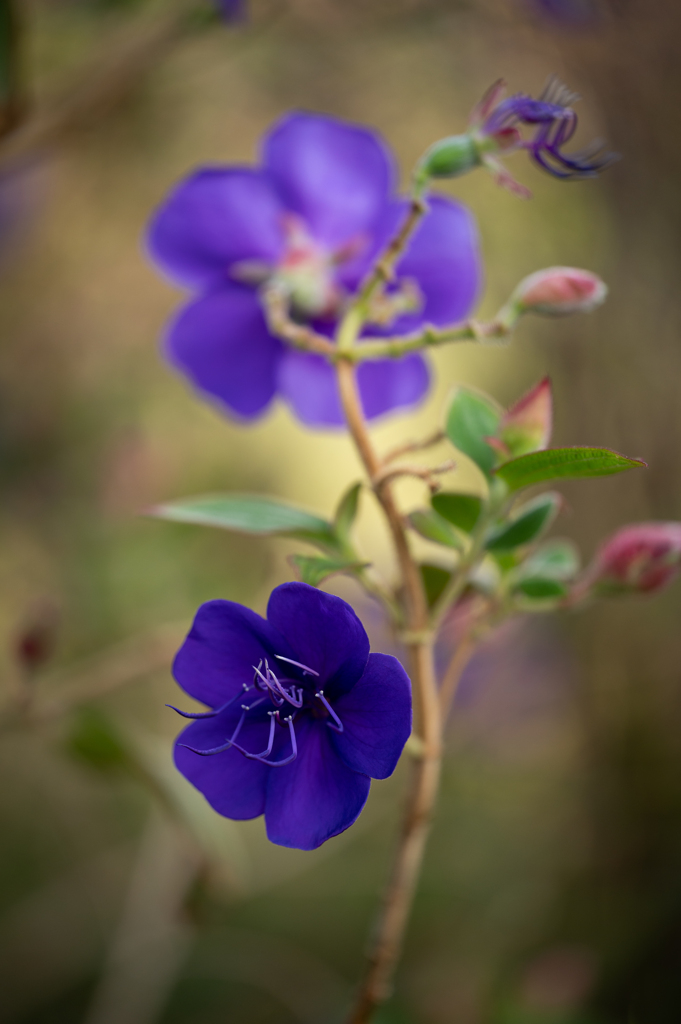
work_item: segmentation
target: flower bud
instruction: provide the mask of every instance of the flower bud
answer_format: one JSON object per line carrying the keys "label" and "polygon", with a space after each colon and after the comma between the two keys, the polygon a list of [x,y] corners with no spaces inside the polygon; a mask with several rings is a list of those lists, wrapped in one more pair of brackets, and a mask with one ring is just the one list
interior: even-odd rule
{"label": "flower bud", "polygon": [[479,151],[474,139],[468,134],[462,134],[442,139],[433,144],[425,153],[418,165],[416,173],[417,182],[424,184],[431,178],[450,178],[457,177],[480,165],[481,161]]}
{"label": "flower bud", "polygon": [[530,312],[547,316],[562,316],[580,312],[589,312],[604,302],[607,292],[607,286],[598,276],[585,270],[568,267],[551,267],[539,271],[526,277],[516,288],[511,301],[518,313]]}
{"label": "flower bud", "polygon": [[546,448],[550,440],[552,429],[552,392],[549,378],[545,377],[506,412],[502,418],[499,429],[498,436],[505,446],[510,456],[515,457]]}
{"label": "flower bud", "polygon": [[625,526],[617,532],[602,545],[586,575],[580,590],[598,594],[611,595],[636,592],[651,593],[667,586],[681,571],[681,522],[648,522]]}

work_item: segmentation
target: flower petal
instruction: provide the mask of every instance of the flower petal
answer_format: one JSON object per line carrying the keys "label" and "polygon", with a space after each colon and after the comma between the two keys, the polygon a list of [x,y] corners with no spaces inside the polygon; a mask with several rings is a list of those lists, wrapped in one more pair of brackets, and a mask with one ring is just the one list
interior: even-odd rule
{"label": "flower petal", "polygon": [[152,257],[172,278],[187,286],[203,289],[228,279],[229,266],[236,261],[251,259],[274,263],[279,258],[283,244],[281,221],[282,208],[270,181],[262,172],[241,168],[211,168],[196,172],[179,185],[157,211],[149,227],[148,244]]}
{"label": "flower petal", "polygon": [[350,239],[373,231],[391,193],[395,176],[391,155],[378,135],[365,128],[320,115],[298,113],[282,118],[266,138],[263,155],[264,166],[274,182],[284,206],[304,218],[316,239],[332,248]]}
{"label": "flower petal", "polygon": [[[430,196],[429,209],[415,233],[406,254],[396,266],[397,279],[410,279],[416,283],[422,296],[422,306],[417,312],[400,317],[385,329],[369,324],[364,332],[366,336],[391,336],[416,330],[425,323],[441,326],[465,319],[473,309],[482,285],[482,267],[476,223],[470,211],[461,204],[441,196]],[[355,259],[338,269],[338,278],[349,291],[355,290],[373,262],[386,247],[407,214],[408,204],[406,200],[395,200],[387,208],[375,233],[372,246]]]}
{"label": "flower petal", "polygon": [[265,410],[275,394],[278,365],[283,351],[283,344],[269,334],[256,296],[250,289],[234,286],[208,294],[184,307],[171,326],[165,345],[165,354],[170,363],[187,375],[197,388],[223,403],[233,413],[245,418],[253,418]]}
{"label": "flower petal", "polygon": [[429,389],[430,375],[425,360],[418,354],[413,354],[397,360],[393,359],[370,361],[360,364],[357,373],[357,378],[365,416],[369,420],[396,409],[411,407],[421,400]]}
{"label": "flower petal", "polygon": [[[223,744],[234,732],[240,712],[230,710],[215,718],[195,722],[182,732],[176,741],[174,755],[176,767],[204,796],[212,807],[220,814],[236,820],[250,819],[261,815],[265,808],[267,777],[271,769],[259,762],[249,759],[233,748],[218,754],[201,756],[179,744],[187,744],[198,749],[210,749]],[[269,729],[269,719],[252,722],[245,722],[236,740],[247,749],[258,752],[266,748]]]}
{"label": "flower petal", "polygon": [[405,670],[396,658],[382,654],[370,654],[365,672],[353,689],[339,698],[333,706],[344,727],[343,733],[331,732],[331,740],[340,757],[348,767],[377,779],[387,778],[394,770],[411,731],[412,707],[410,682]]}
{"label": "flower petal", "polygon": [[370,648],[368,637],[361,622],[351,606],[340,598],[303,583],[294,582],[281,585],[273,590],[268,603],[268,622],[284,636],[295,653],[296,660],[319,673],[314,682],[330,696],[349,690],[355,685],[365,670]]}
{"label": "flower petal", "polygon": [[402,318],[389,333],[397,333],[414,328],[424,322],[442,326],[465,319],[472,311],[480,291],[482,279],[482,271],[476,223],[470,211],[460,203],[440,196],[432,196],[429,200],[429,212],[421,223],[405,256],[397,265],[397,276],[416,280],[424,298],[424,305],[419,314]]}
{"label": "flower petal", "polygon": [[[322,356],[286,350],[279,365],[278,389],[292,407],[297,417],[305,424],[316,427],[341,427],[345,422],[334,369]],[[361,363],[358,370],[358,383],[365,416],[370,420],[396,409],[411,407],[421,400],[429,388],[430,376],[425,360],[417,353],[399,360],[389,359]]]}
{"label": "flower petal", "polygon": [[177,682],[189,695],[213,708],[219,707],[238,694],[244,684],[251,685],[253,677],[253,666],[257,666],[261,659],[273,659],[276,653],[290,655],[290,649],[284,638],[280,636],[275,627],[251,610],[237,603],[224,600],[212,600],[200,606],[188,636],[174,659],[173,674]]}
{"label": "flower petal", "polygon": [[356,820],[364,806],[369,792],[370,780],[367,776],[351,770],[340,759],[331,745],[328,728],[321,722],[306,717],[295,726],[299,754],[295,761],[284,767],[271,769],[267,784],[265,818],[268,838],[273,842],[283,846],[307,850],[315,849],[327,840],[345,830]]}
{"label": "flower petal", "polygon": [[295,351],[288,349],[284,353],[279,365],[278,380],[278,389],[283,397],[292,407],[297,418],[306,425],[332,427],[343,426],[344,418],[334,369],[323,356]]}

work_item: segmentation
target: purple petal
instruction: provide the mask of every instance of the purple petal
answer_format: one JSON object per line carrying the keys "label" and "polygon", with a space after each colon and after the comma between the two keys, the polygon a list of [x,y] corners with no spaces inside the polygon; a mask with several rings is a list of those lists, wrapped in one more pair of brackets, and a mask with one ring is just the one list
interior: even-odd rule
{"label": "purple petal", "polygon": [[266,175],[246,168],[215,168],[198,171],[178,186],[155,214],[149,230],[148,243],[152,257],[174,279],[187,286],[204,289],[227,280],[230,265],[236,261],[252,259],[274,264],[282,252],[281,205]]}
{"label": "purple petal", "polygon": [[295,725],[299,753],[297,759],[288,766],[271,769],[267,787],[265,817],[268,838],[273,842],[283,846],[307,850],[315,849],[327,840],[348,828],[358,817],[366,801],[370,786],[370,778],[352,770],[340,760],[331,743],[328,729],[323,722],[308,718]]}
{"label": "purple petal", "polygon": [[366,666],[370,648],[368,637],[361,622],[350,605],[341,599],[303,583],[282,584],[274,589],[268,603],[268,622],[286,638],[298,661],[319,673],[314,682],[324,689],[330,699],[336,694],[351,689],[363,674]]}
{"label": "purple petal", "polygon": [[332,743],[346,765],[356,771],[377,779],[384,779],[392,774],[411,731],[412,709],[410,682],[405,670],[396,658],[382,654],[370,654],[365,672],[353,689],[339,698],[333,706],[344,727],[343,733],[332,732]]}
{"label": "purple petal", "polygon": [[[470,211],[461,204],[440,196],[430,196],[429,210],[414,235],[409,249],[396,268],[398,278],[409,278],[417,283],[423,299],[423,305],[418,312],[400,317],[388,328],[383,329],[368,325],[365,332],[366,336],[389,336],[411,332],[426,322],[442,326],[465,319],[474,307],[482,286],[482,267],[476,223]],[[376,232],[372,247],[364,254],[339,270],[339,277],[347,289],[354,290],[371,265],[397,231],[409,208],[406,200],[393,201],[386,211]]]}
{"label": "purple petal", "polygon": [[419,313],[403,317],[393,325],[388,333],[393,334],[413,330],[425,322],[442,326],[463,320],[472,312],[481,289],[482,270],[477,229],[474,218],[464,205],[440,196],[434,196],[429,199],[430,211],[416,231],[409,249],[397,267],[397,276],[416,280],[424,299],[424,304]]}
{"label": "purple petal", "polygon": [[[231,710],[213,719],[196,722],[183,731],[176,741],[174,755],[176,767],[204,796],[212,807],[220,814],[236,820],[250,819],[261,815],[265,810],[266,784],[270,768],[256,761],[248,759],[238,751],[231,749],[215,755],[201,756],[178,744],[187,744],[198,749],[209,749],[223,744],[233,733],[241,712]],[[247,749],[258,752],[266,748],[270,720],[245,722],[236,740]]]}
{"label": "purple petal", "polygon": [[[340,427],[345,423],[334,368],[321,356],[287,350],[280,363],[278,383],[279,391],[292,407],[297,417],[305,424],[317,427]],[[372,419],[396,409],[411,407],[420,401],[428,390],[431,377],[424,359],[418,353],[399,360],[387,359],[362,363],[358,370],[358,383],[366,419]]]}
{"label": "purple petal", "polygon": [[274,182],[284,206],[304,218],[316,239],[334,248],[352,238],[373,232],[392,190],[395,176],[392,158],[379,136],[365,128],[320,115],[297,113],[284,118],[271,131],[265,141],[263,157],[264,166]]}
{"label": "purple petal", "polygon": [[278,388],[282,396],[292,407],[298,419],[307,425],[334,427],[343,425],[345,421],[341,405],[334,368],[321,356],[286,349],[279,365]]}
{"label": "purple petal", "polygon": [[245,418],[253,418],[265,410],[275,394],[278,367],[284,348],[280,341],[269,334],[255,293],[244,287],[232,286],[207,295],[184,307],[171,326],[165,345],[165,354],[170,363],[186,374],[197,388],[224,403],[232,413]]}
{"label": "purple petal", "polygon": [[253,667],[266,658],[273,660],[275,653],[291,656],[289,646],[273,626],[251,610],[237,603],[223,600],[215,600],[203,604],[198,610],[192,628],[174,660],[173,674],[177,682],[189,695],[213,708],[219,707],[238,694],[244,684],[251,685],[253,678]]}
{"label": "purple petal", "polygon": [[357,373],[359,388],[365,415],[369,420],[396,409],[412,407],[423,398],[429,388],[430,376],[425,360],[418,354],[413,354],[397,360],[391,359],[371,361],[360,364]]}

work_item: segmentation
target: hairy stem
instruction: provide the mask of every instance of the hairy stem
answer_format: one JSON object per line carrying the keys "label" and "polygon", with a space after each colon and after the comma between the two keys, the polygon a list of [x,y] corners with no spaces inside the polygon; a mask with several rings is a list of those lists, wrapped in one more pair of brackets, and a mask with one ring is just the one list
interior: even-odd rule
{"label": "hairy stem", "polygon": [[405,529],[388,480],[379,481],[383,466],[373,447],[363,416],[353,366],[343,359],[336,364],[342,403],[350,432],[390,527],[399,563],[404,597],[406,633],[422,754],[414,763],[413,774],[394,862],[368,959],[368,966],[347,1024],[367,1024],[375,1010],[389,995],[420,871],[439,783],[441,759],[441,714],[433,660],[433,636],[428,627],[428,609],[419,569],[410,552]]}

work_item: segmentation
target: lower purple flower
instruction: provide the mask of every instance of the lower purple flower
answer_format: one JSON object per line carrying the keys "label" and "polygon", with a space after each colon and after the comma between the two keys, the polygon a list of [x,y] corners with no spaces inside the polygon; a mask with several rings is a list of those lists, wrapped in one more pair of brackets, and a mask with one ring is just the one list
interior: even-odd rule
{"label": "lower purple flower", "polygon": [[268,839],[282,846],[311,850],[348,828],[357,819],[367,799],[371,778],[382,779],[392,774],[411,730],[411,697],[409,679],[400,663],[392,656],[369,653],[369,640],[357,615],[345,601],[302,583],[287,583],[271,592],[266,620],[238,603],[216,600],[202,605],[174,664],[175,679],[189,695],[212,708],[207,713],[179,713],[195,720],[178,738],[174,754],[177,767],[220,815],[239,820],[265,815]]}

